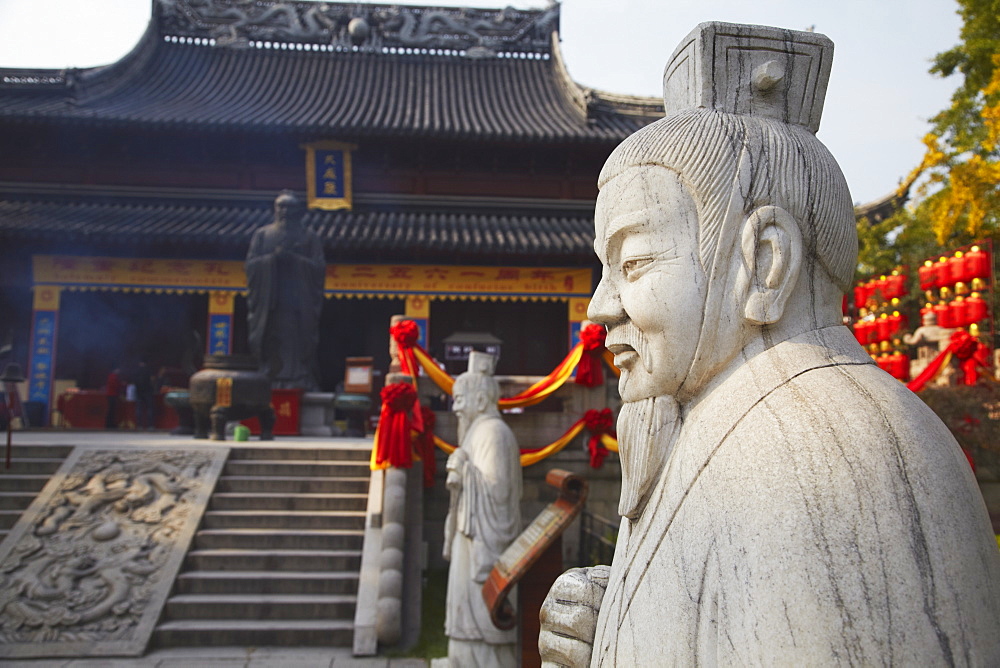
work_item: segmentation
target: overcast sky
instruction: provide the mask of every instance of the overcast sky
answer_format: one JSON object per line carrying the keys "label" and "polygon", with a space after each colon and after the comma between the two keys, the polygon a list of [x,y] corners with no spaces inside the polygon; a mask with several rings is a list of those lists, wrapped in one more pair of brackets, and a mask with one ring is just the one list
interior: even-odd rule
{"label": "overcast sky", "polygon": [[[561,19],[562,50],[571,76],[582,84],[611,92],[655,96],[660,92],[662,68],[679,41],[698,23],[713,20],[762,24],[798,29],[814,28],[834,40],[836,53],[819,136],[841,164],[856,202],[866,202],[890,193],[922,156],[921,138],[928,129],[927,119],[946,105],[959,80],[934,78],[927,72],[932,56],[958,43],[961,24],[954,0],[564,0]],[[110,63],[126,54],[140,37],[149,19],[150,0],[0,0],[0,67],[86,67]],[[503,0],[444,0],[421,2],[398,0],[392,3],[449,6],[502,7]],[[517,8],[541,8],[545,0],[514,1]]]}

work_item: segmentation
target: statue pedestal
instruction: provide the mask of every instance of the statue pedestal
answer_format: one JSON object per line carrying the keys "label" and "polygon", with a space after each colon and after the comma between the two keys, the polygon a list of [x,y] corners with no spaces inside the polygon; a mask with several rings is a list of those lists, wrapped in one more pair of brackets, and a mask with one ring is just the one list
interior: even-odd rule
{"label": "statue pedestal", "polygon": [[334,418],[334,393],[306,392],[301,396],[300,413],[300,434],[306,436],[331,437],[333,433],[332,425]]}

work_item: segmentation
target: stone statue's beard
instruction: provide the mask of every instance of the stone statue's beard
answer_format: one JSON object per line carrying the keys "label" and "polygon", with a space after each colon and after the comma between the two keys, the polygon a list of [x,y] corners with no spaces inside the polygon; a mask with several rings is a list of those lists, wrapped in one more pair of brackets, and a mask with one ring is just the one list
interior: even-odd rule
{"label": "stone statue's beard", "polygon": [[617,426],[619,445],[619,455],[622,471],[622,489],[619,507],[619,514],[633,521],[642,514],[653,488],[663,471],[681,424],[678,401],[670,396],[658,396],[624,404],[620,411]]}
{"label": "stone statue's beard", "polygon": [[457,445],[461,446],[463,444],[470,422],[465,416],[459,413],[457,416]]}

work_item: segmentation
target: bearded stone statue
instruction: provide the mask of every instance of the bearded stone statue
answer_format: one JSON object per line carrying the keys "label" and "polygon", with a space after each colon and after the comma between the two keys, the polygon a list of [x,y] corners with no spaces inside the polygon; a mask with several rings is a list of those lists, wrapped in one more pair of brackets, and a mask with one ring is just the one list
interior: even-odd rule
{"label": "bearded stone statue", "polygon": [[841,323],[841,298],[852,282],[858,250],[852,200],[836,161],[816,137],[832,60],[832,43],[820,34],[710,22],[697,27],[679,46],[663,74],[666,116],[629,137],[609,157],[599,178],[595,249],[604,269],[588,317],[607,327],[607,346],[621,371],[619,433],[623,484],[619,510],[623,520],[612,565],[568,572],[556,581],[542,609],[541,654],[550,666],[726,665],[1000,665],[1000,557],[981,495],[964,455],[945,426],[912,392],[878,368]]}

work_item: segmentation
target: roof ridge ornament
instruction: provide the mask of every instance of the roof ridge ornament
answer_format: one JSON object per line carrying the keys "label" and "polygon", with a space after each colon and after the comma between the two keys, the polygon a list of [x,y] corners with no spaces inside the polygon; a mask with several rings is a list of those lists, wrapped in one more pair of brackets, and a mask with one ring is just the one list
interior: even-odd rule
{"label": "roof ridge ornament", "polygon": [[761,26],[710,22],[698,25],[678,46],[665,67],[663,79],[664,107],[667,115],[687,109],[706,108],[736,114],[777,119],[785,123],[803,125],[815,134],[819,127],[833,59],[833,42],[823,34]]}
{"label": "roof ridge ornament", "polygon": [[338,50],[380,51],[387,48],[420,49],[443,49],[466,52],[470,57],[487,57],[502,52],[551,53],[551,34],[559,28],[559,4],[541,10],[491,9],[384,5],[340,2],[305,2],[290,0],[155,0],[165,35],[212,39],[217,46],[244,48],[256,42],[329,45]]}

